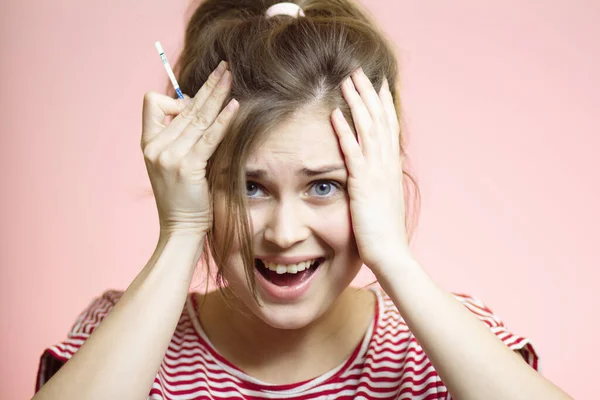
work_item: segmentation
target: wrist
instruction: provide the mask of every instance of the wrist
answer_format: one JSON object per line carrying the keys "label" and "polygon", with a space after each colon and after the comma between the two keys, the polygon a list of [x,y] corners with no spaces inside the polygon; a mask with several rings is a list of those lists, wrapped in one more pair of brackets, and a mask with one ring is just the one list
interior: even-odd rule
{"label": "wrist", "polygon": [[413,256],[409,254],[402,253],[400,254],[396,254],[385,258],[376,266],[378,267],[372,269],[377,279],[380,283],[388,282],[397,278],[398,276],[416,269],[421,268],[421,266]]}
{"label": "wrist", "polygon": [[203,243],[206,236],[206,232],[201,231],[192,229],[169,229],[161,228],[159,235],[160,239],[167,240],[182,240],[188,242],[197,241]]}
{"label": "wrist", "polygon": [[203,251],[206,235],[194,232],[172,231],[168,232],[161,230],[155,252],[155,255],[160,254],[164,251],[165,248],[177,248],[178,252],[182,252],[184,253],[193,250],[194,255],[193,257],[196,263],[198,261]]}

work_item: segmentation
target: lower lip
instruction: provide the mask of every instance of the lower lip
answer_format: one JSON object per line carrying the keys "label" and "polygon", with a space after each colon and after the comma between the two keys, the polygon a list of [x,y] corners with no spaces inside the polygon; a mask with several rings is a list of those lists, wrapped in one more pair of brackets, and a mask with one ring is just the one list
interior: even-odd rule
{"label": "lower lip", "polygon": [[280,302],[294,302],[303,296],[308,290],[311,284],[311,283],[323,268],[325,262],[324,260],[313,273],[304,281],[294,286],[283,287],[274,284],[265,278],[260,272],[255,269],[255,274],[265,292],[274,300]]}

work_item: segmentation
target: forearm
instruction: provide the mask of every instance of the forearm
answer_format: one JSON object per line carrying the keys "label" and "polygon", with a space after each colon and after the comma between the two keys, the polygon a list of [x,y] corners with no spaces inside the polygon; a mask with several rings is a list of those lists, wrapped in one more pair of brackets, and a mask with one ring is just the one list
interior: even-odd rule
{"label": "forearm", "polygon": [[524,399],[570,399],[569,396],[525,363],[523,358],[513,352],[505,345],[478,319],[450,294],[437,285],[413,258],[404,262],[378,269],[394,272],[378,276],[381,286],[391,298],[417,340],[422,347],[454,399],[461,400],[476,400],[484,398],[490,400]]}
{"label": "forearm", "polygon": [[205,238],[196,236],[160,237],[156,250],[147,264],[129,286],[115,306],[76,353],[41,389],[34,397],[35,400],[50,399],[146,399],[152,384],[177,325],[187,296],[195,265],[199,259]]}

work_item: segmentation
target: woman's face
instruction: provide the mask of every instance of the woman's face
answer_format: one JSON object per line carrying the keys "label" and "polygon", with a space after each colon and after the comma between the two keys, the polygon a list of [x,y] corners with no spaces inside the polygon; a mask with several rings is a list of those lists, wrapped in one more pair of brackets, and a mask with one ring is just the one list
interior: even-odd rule
{"label": "woman's face", "polygon": [[[230,260],[224,271],[224,276],[235,293],[256,316],[273,327],[284,329],[297,329],[307,325],[322,315],[348,286],[359,271],[362,263],[359,257],[352,230],[348,196],[346,188],[347,172],[337,137],[328,117],[311,113],[299,115],[270,132],[266,139],[249,157],[246,165],[248,209],[254,245],[257,292],[262,308],[255,302],[246,280],[238,244],[234,242]],[[215,237],[218,243],[226,211],[223,197],[215,193]]]}

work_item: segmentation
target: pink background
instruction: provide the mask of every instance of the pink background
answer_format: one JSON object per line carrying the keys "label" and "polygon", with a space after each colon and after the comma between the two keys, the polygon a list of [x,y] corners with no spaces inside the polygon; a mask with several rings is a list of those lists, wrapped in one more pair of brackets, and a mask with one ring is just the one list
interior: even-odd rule
{"label": "pink background", "polygon": [[[423,196],[423,208],[414,246],[415,254],[430,274],[448,290],[473,294],[491,307],[514,332],[532,338],[542,356],[542,373],[578,399],[597,397],[598,323],[600,260],[597,250],[600,236],[600,164],[598,160],[600,95],[600,2],[593,0],[508,0],[492,3],[472,0],[440,1],[371,0],[365,2],[399,47],[402,57],[403,96],[410,137],[410,153]],[[159,39],[173,64],[182,43],[184,22],[191,9],[186,1],[5,1],[0,5],[2,46],[1,135],[0,156],[2,241],[0,287],[1,334],[0,398],[32,397],[39,357],[44,348],[64,338],[76,316],[93,298],[109,288],[125,289],[149,258],[156,244],[158,224],[153,198],[142,195],[150,187],[140,148],[142,98],[145,91],[162,91],[167,78],[153,44]]]}

